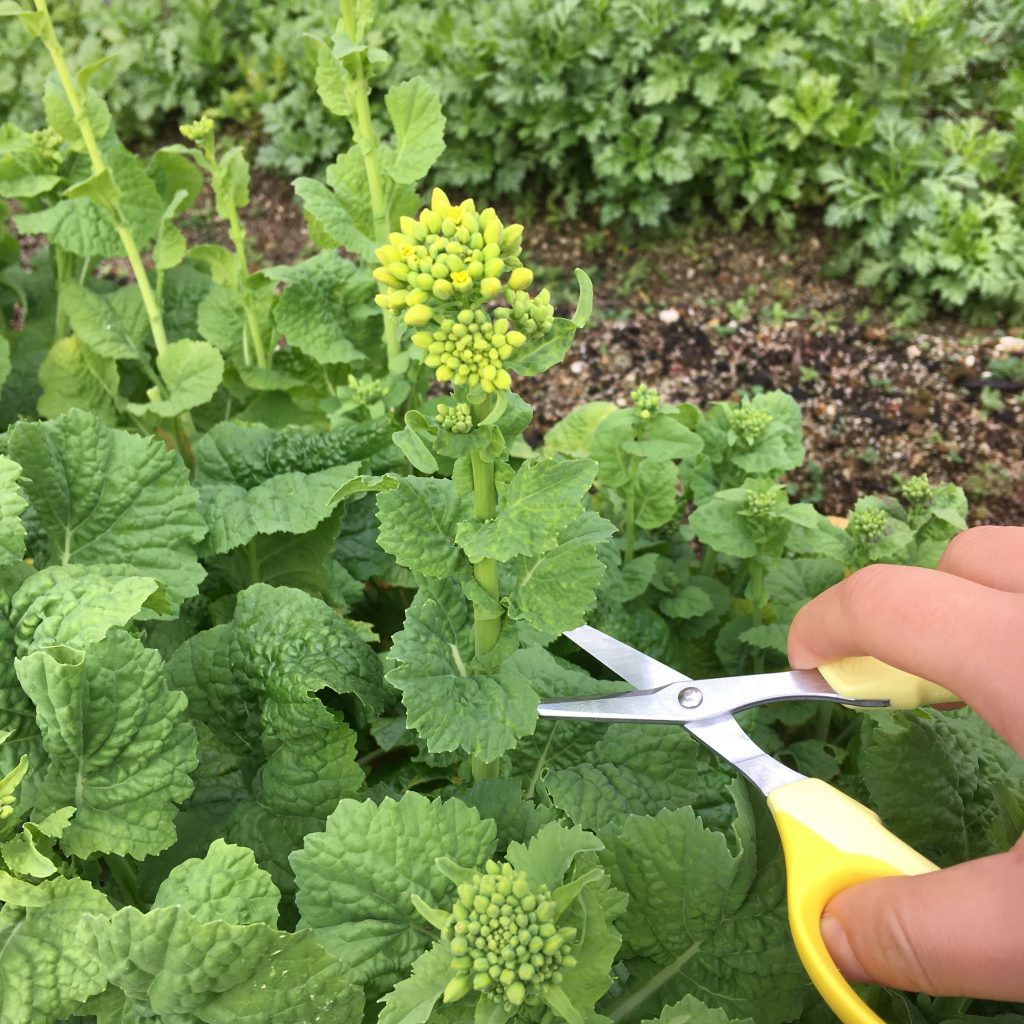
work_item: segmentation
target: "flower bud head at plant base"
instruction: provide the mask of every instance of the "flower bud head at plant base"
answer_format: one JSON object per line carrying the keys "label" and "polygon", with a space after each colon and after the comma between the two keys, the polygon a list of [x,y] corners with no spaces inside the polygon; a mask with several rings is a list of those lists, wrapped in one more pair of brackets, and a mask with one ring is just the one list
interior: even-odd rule
{"label": "flower bud head at plant base", "polygon": [[660,397],[657,390],[642,383],[630,393],[630,397],[636,408],[639,416],[643,419],[650,419],[652,415],[660,406]]}
{"label": "flower bud head at plant base", "polygon": [[421,210],[417,218],[401,217],[401,230],[390,234],[389,243],[375,250],[381,265],[373,272],[382,289],[375,302],[414,330],[411,342],[424,353],[424,363],[435,371],[435,379],[488,393],[509,389],[512,380],[504,364],[527,340],[539,337],[550,331],[555,313],[546,288],[532,298],[527,290],[533,281],[533,272],[521,264],[522,225],[504,225],[492,207],[477,212],[473,198],[454,206],[442,190],[434,188],[430,206]]}
{"label": "flower bud head at plant base", "polygon": [[773,419],[771,414],[748,403],[744,403],[732,412],[731,423],[732,429],[747,446],[751,447],[757,443]]}
{"label": "flower bud head at plant base", "polygon": [[572,951],[576,928],[557,926],[558,907],[546,885],[532,887],[524,871],[488,860],[483,873],[476,873],[457,887],[458,898],[442,930],[442,939],[448,943],[452,956],[450,967],[454,973],[443,993],[445,1003],[456,1002],[475,990],[510,1013],[524,1005],[534,1006],[543,1003],[547,987],[561,985],[564,971],[577,966]]}
{"label": "flower bud head at plant base", "polygon": [[932,497],[932,489],[926,474],[922,474],[905,480],[899,487],[900,494],[910,505],[922,505]]}
{"label": "flower bud head at plant base", "polygon": [[877,540],[883,535],[888,519],[887,513],[883,508],[867,506],[859,503],[850,513],[847,530],[856,540],[867,543]]}

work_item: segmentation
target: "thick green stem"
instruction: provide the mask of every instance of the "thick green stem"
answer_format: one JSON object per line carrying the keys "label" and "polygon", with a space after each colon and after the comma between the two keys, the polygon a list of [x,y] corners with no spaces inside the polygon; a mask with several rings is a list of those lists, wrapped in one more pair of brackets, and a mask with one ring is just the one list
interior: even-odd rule
{"label": "thick green stem", "polygon": [[[474,488],[474,512],[477,519],[486,520],[493,518],[496,512],[496,497],[493,463],[485,461],[478,452],[472,452],[471,459]],[[474,607],[474,627],[475,649],[478,656],[485,654],[495,646],[500,635],[501,620],[491,608],[476,603]],[[496,602],[499,598],[498,563],[491,557],[480,561],[474,567],[475,578],[486,593]]]}
{"label": "thick green stem", "polygon": [[[765,582],[765,572],[763,564],[755,558],[749,564],[750,586],[753,626],[760,626],[763,622],[766,603],[764,590]],[[764,671],[764,654],[762,649],[758,648],[754,656],[754,671],[759,673]]]}
{"label": "thick green stem", "polygon": [[142,900],[135,869],[130,863],[120,856],[112,855],[105,855],[104,860],[112,878],[125,898],[125,902],[139,909],[145,909],[145,905]]}
{"label": "thick green stem", "polygon": [[235,250],[237,269],[237,292],[243,307],[246,321],[246,335],[252,342],[253,349],[258,367],[263,368],[269,367],[270,361],[263,342],[258,320],[245,290],[245,285],[250,273],[245,252],[245,233],[236,209],[231,205],[228,212],[229,235]]}
{"label": "thick green stem", "polygon": [[[140,295],[146,312],[157,353],[164,353],[168,344],[161,311],[147,274],[138,245],[118,203],[114,202],[111,208],[115,223],[115,228],[140,290]],[[94,174],[100,174],[108,168],[101,152],[82,96],[68,69],[64,54],[50,22],[43,41],[50,55],[88,153]],[[36,9],[50,19],[46,0],[35,0]]]}
{"label": "thick green stem", "polygon": [[635,484],[631,478],[626,494],[625,549],[623,562],[627,563],[633,559],[635,540]]}
{"label": "thick green stem", "polygon": [[[374,130],[369,100],[370,88],[364,61],[360,58],[357,72],[351,74],[351,87],[348,91],[353,113],[350,122],[363,159],[371,206],[375,240],[380,245],[386,243],[391,229],[389,205],[387,201],[378,157],[380,141]],[[384,316],[384,340],[389,363],[399,356],[400,350],[397,321],[392,316]],[[354,42],[362,42],[356,38],[359,31],[356,0],[340,0],[340,9],[346,30]]]}

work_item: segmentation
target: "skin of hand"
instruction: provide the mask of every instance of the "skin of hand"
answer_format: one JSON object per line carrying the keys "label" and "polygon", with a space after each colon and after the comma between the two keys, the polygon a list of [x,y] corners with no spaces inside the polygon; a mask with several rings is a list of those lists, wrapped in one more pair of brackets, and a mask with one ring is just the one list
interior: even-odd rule
{"label": "skin of hand", "polygon": [[[843,656],[868,655],[931,680],[956,693],[1008,741],[1018,754],[1024,755],[1024,527],[978,527],[961,533],[950,542],[936,570],[896,565],[873,565],[857,572],[807,604],[795,617],[789,635],[789,657],[794,668],[812,668]],[[919,876],[887,878],[865,882],[843,891],[829,903],[821,920],[822,935],[836,964],[851,982],[869,982],[936,995],[1024,1001],[1024,836],[1010,851]]]}

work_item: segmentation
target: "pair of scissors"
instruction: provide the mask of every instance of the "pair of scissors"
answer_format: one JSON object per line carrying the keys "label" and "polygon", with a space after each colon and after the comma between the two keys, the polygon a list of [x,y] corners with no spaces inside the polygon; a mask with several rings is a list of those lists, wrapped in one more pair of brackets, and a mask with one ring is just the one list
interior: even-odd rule
{"label": "pair of scissors", "polygon": [[776,701],[807,699],[838,703],[857,708],[908,708],[959,701],[954,694],[930,682],[867,657],[841,659],[814,670],[795,670],[697,681],[598,630],[584,625],[564,635],[635,688],[620,695],[541,703],[537,709],[544,718],[681,725],[726,760],[763,792],[778,828],[786,861],[788,914],[794,943],[805,969],[821,996],[844,1024],[885,1024],[852,989],[829,955],[820,930],[821,913],[834,895],[857,882],[888,876],[921,874],[938,868],[887,830],[875,813],[820,779],[809,778],[787,767],[757,746],[734,719],[734,712]]}

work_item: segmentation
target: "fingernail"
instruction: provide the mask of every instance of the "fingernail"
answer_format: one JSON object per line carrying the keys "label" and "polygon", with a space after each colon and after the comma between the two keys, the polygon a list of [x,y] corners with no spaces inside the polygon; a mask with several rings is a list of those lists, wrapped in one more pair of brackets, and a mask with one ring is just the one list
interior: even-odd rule
{"label": "fingernail", "polygon": [[827,914],[822,917],[820,924],[821,933],[833,961],[847,980],[853,982],[869,982],[873,980],[854,953],[841,922],[833,915]]}

